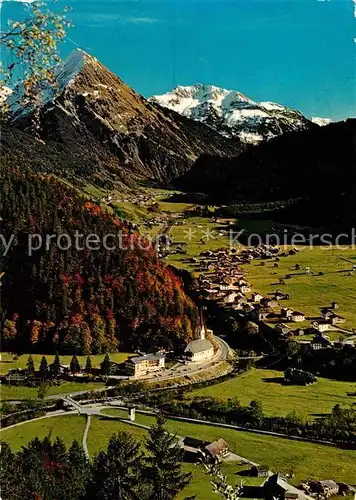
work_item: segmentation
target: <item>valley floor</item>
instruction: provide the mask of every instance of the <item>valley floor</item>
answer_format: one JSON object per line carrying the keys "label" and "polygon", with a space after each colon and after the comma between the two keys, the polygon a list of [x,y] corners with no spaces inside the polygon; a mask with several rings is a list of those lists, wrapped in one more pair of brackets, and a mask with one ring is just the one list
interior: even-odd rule
{"label": "valley floor", "polygon": [[[188,436],[210,441],[222,438],[228,442],[231,451],[252,461],[268,465],[271,470],[294,474],[291,484],[299,485],[300,481],[307,479],[330,479],[356,484],[356,476],[354,470],[354,464],[356,460],[356,450],[344,450],[334,447],[309,443],[292,441],[285,439],[258,435],[244,432],[218,428],[208,425],[187,423],[169,419],[166,423],[167,428],[178,436]],[[43,437],[50,434],[52,438],[60,435],[68,446],[75,437],[80,443],[85,425],[85,420],[83,416],[70,415],[58,416],[30,422],[11,428],[2,430],[0,435],[1,439],[8,442],[13,449],[18,449],[36,436]],[[118,420],[108,420],[103,417],[92,417],[88,438],[88,446],[91,457],[105,448],[111,435],[116,432],[123,430],[130,432],[135,438],[140,439],[146,435],[146,430]],[[184,469],[193,472],[193,481],[178,498],[182,499],[197,493],[198,500],[213,500],[217,496],[211,491],[210,477],[206,475],[201,467],[193,464],[185,464]],[[231,462],[223,465],[222,470],[227,474],[230,481],[235,484],[240,484],[242,477],[238,474],[243,468],[237,463]],[[154,417],[148,415],[136,414],[136,423],[150,426],[154,421]],[[102,410],[107,414],[116,415],[120,418],[127,417],[121,410],[112,408]]]}

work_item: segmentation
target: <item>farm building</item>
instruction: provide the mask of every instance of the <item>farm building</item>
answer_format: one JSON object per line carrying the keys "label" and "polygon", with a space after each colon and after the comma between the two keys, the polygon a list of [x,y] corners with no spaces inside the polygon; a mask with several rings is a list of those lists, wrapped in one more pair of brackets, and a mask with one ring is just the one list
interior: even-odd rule
{"label": "farm building", "polygon": [[225,440],[221,438],[205,446],[204,450],[209,458],[217,462],[219,462],[225,457],[229,454],[229,447]]}
{"label": "farm building", "polygon": [[297,311],[293,311],[293,313],[291,315],[291,320],[294,322],[300,322],[305,321],[305,314],[301,312]]}
{"label": "farm building", "polygon": [[250,470],[250,475],[253,477],[268,477],[269,475],[269,469],[267,466],[259,465],[255,465],[257,466],[252,466]]}

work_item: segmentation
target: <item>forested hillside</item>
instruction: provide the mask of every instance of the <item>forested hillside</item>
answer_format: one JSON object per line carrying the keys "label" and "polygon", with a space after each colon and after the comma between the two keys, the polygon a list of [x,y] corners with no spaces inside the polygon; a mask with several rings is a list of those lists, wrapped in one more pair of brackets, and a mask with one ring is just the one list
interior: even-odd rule
{"label": "forested hillside", "polygon": [[343,224],[349,226],[356,222],[356,119],[349,120],[310,130],[287,133],[256,147],[251,147],[239,156],[232,158],[224,158],[216,156],[203,156],[198,159],[193,168],[181,179],[181,186],[207,193],[218,203],[259,203],[297,198],[304,199],[284,216],[290,222],[298,220],[310,224],[339,226]]}
{"label": "forested hillside", "polygon": [[[153,249],[139,249],[139,235],[121,221],[98,206],[80,196],[77,192],[50,176],[41,174],[35,174],[23,168],[14,168],[2,170],[2,190],[0,202],[0,215],[2,223],[2,233],[7,240],[14,234],[15,238],[8,253],[1,261],[2,281],[1,323],[3,335],[3,347],[21,351],[54,351],[76,353],[97,353],[115,350],[119,348],[153,350],[160,347],[171,348],[183,347],[193,336],[196,328],[197,316],[195,306],[185,294],[180,281],[157,257]],[[77,249],[74,244],[69,250],[59,249],[54,237],[47,251],[45,243],[30,255],[28,248],[29,234],[40,234],[45,242],[45,234],[64,234],[62,247],[66,247],[68,241],[75,242],[75,231],[86,236],[94,233],[102,241],[105,234],[122,234],[122,244],[131,249],[105,250],[100,244],[100,250]],[[82,238],[77,246],[86,247]],[[112,238],[109,246],[114,246]]]}

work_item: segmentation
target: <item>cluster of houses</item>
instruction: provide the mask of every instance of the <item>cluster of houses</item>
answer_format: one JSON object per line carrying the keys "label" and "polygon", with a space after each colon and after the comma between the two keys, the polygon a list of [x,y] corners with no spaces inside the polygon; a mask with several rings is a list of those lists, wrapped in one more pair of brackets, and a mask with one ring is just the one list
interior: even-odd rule
{"label": "cluster of houses", "polygon": [[[252,294],[251,285],[244,275],[243,265],[249,263],[253,260],[260,259],[262,264],[269,258],[277,267],[280,258],[297,253],[298,249],[291,249],[288,253],[282,252],[277,247],[265,245],[260,246],[247,248],[239,252],[233,248],[202,252],[198,258],[190,258],[190,263],[195,264],[197,269],[200,273],[198,281],[201,297],[215,302],[233,313],[237,321],[241,322],[250,333],[268,333],[271,329],[283,339],[308,335],[313,335],[313,341],[305,340],[316,350],[331,347],[337,348],[346,347],[354,347],[354,340],[342,340],[338,342],[333,342],[325,335],[326,331],[338,329],[347,320],[337,313],[339,306],[337,302],[332,302],[331,306],[322,308],[320,317],[311,319],[306,317],[305,313],[288,306],[290,295],[279,288],[267,297],[255,291]],[[307,327],[304,322],[308,322]]]}

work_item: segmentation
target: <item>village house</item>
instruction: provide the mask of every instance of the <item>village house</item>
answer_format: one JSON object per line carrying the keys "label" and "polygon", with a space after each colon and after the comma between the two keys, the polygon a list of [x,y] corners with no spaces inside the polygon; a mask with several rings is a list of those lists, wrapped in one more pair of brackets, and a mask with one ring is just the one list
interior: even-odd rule
{"label": "village house", "polygon": [[28,377],[27,373],[25,369],[18,368],[14,368],[9,370],[5,377],[5,379],[10,386],[13,382],[16,386],[16,384],[21,384],[25,382],[28,378]]}
{"label": "village house", "polygon": [[209,459],[215,462],[221,462],[223,458],[225,458],[229,453],[229,447],[225,440],[221,438],[205,446],[204,451],[208,458]]}
{"label": "village house", "polygon": [[[70,370],[70,365],[68,365],[60,364],[59,369],[59,375],[68,374]],[[49,369],[52,374],[55,366],[55,363],[51,363],[49,366]]]}
{"label": "village house", "polygon": [[337,325],[342,324],[346,322],[346,319],[340,315],[332,314],[329,319],[330,319],[331,325]]}
{"label": "village house", "polygon": [[278,301],[275,300],[268,297],[265,297],[260,300],[261,305],[262,305],[265,307],[272,308],[279,307],[279,305]]}
{"label": "village house", "polygon": [[286,319],[289,320],[290,320],[294,311],[290,308],[282,308],[281,311],[281,316]]}
{"label": "village house", "polygon": [[134,357],[130,357],[125,363],[125,369],[127,374],[135,377],[147,375],[147,374],[161,370],[165,369],[165,359],[164,355],[158,354],[146,354],[146,355]]}
{"label": "village house", "polygon": [[323,308],[321,311],[321,317],[326,320],[329,320],[331,316],[333,316],[334,313],[328,308]]}
{"label": "village house", "polygon": [[290,327],[287,325],[283,323],[278,323],[275,328],[275,330],[279,333],[284,336],[291,334],[292,331]]}
{"label": "village house", "polygon": [[240,290],[241,292],[245,294],[245,293],[249,293],[251,290],[251,286],[248,284],[243,284],[242,286],[241,284]]}
{"label": "village house", "polygon": [[291,486],[281,477],[279,473],[273,475],[268,478],[264,485],[265,494],[264,498],[267,500],[283,500],[290,499],[290,500],[299,498],[297,493],[291,492]]}
{"label": "village house", "polygon": [[319,332],[324,332],[330,329],[330,322],[325,320],[324,320],[313,321],[312,326]]}
{"label": "village house", "polygon": [[251,318],[258,321],[261,321],[265,319],[271,318],[274,316],[274,312],[272,309],[266,308],[261,308],[255,307],[251,313]]}
{"label": "village house", "polygon": [[316,491],[326,497],[332,496],[333,495],[337,495],[339,492],[339,487],[337,483],[332,480],[321,480],[323,481],[318,481],[316,484]]}
{"label": "village house", "polygon": [[291,320],[294,322],[300,322],[305,321],[305,314],[301,312],[297,311],[293,311],[292,315],[291,316]]}
{"label": "village house", "polygon": [[260,293],[256,292],[255,291],[252,295],[252,301],[255,303],[260,303],[260,302],[263,297]]}
{"label": "village house", "polygon": [[255,310],[252,304],[246,302],[244,303],[243,304],[243,311],[247,314],[251,313],[252,312]]}
{"label": "village house", "polygon": [[225,297],[223,299],[224,302],[229,304],[234,303],[237,296],[237,294],[236,292],[232,292],[225,295]]}
{"label": "village house", "polygon": [[313,339],[312,343],[311,344],[313,350],[318,350],[331,347],[332,344],[328,337],[327,337],[323,335],[316,335]]}

